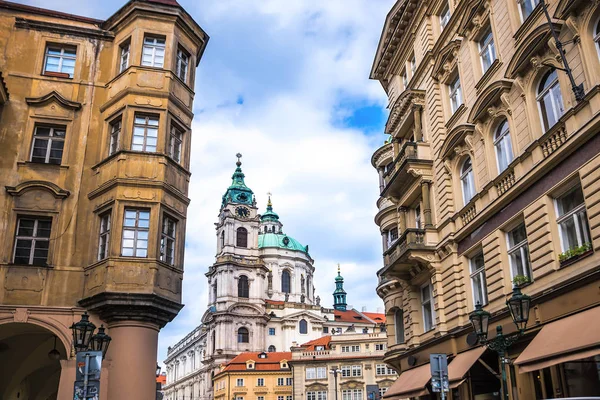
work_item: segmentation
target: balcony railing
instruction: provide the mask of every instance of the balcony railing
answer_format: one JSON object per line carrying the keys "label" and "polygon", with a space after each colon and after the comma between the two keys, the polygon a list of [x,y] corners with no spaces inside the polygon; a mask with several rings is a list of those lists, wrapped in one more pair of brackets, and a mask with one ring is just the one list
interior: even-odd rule
{"label": "balcony railing", "polygon": [[385,263],[386,266],[391,266],[399,260],[406,254],[408,250],[420,248],[425,248],[425,230],[423,229],[410,228],[405,230],[395,243],[384,253]]}
{"label": "balcony railing", "polygon": [[387,185],[395,172],[402,168],[405,162],[410,159],[416,159],[418,154],[417,151],[417,142],[405,142],[400,150],[398,155],[384,175],[385,184]]}

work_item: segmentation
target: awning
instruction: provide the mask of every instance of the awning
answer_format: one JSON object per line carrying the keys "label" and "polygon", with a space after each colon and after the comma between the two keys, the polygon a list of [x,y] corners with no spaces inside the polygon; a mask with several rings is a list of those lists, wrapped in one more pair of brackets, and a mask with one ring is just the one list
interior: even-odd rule
{"label": "awning", "polygon": [[486,349],[485,347],[481,346],[459,354],[451,361],[448,367],[448,377],[450,385],[450,388],[454,388],[460,385],[464,381],[464,377],[477,360],[479,359]]}
{"label": "awning", "polygon": [[520,355],[514,363],[519,366],[519,373],[525,373],[566,362],[594,356],[600,354],[600,331],[596,322],[600,320],[600,305],[593,308],[550,323],[544,326]]}
{"label": "awning", "polygon": [[383,397],[385,399],[401,399],[411,397],[416,397],[429,394],[429,392],[425,387],[431,378],[431,373],[430,364],[428,363],[421,366],[402,372],[389,389],[388,389]]}

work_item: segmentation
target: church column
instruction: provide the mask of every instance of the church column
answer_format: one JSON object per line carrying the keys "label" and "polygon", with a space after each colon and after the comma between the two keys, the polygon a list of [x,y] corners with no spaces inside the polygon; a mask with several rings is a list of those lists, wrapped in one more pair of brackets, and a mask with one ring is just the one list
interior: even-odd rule
{"label": "church column", "polygon": [[432,217],[430,192],[430,188],[431,182],[424,180],[421,184],[422,192],[423,206],[423,211],[425,223],[425,228],[430,228],[433,226],[432,221]]}

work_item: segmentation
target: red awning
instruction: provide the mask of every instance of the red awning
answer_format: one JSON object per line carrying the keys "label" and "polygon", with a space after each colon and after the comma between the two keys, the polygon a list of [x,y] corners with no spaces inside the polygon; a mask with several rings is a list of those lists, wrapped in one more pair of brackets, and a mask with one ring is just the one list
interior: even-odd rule
{"label": "red awning", "polygon": [[416,397],[429,394],[429,392],[425,387],[431,378],[430,364],[428,363],[418,367],[402,372],[398,378],[386,392],[383,398],[391,400],[402,399],[410,397]]}

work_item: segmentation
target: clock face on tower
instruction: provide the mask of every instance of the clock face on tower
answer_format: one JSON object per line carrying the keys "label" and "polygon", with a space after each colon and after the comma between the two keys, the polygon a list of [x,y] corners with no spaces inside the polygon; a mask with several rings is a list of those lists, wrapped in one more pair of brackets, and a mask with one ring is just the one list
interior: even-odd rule
{"label": "clock face on tower", "polygon": [[241,217],[247,218],[249,216],[250,212],[247,208],[243,207],[237,207],[236,210],[236,214]]}
{"label": "clock face on tower", "polygon": [[248,200],[248,196],[244,193],[241,193],[237,195],[237,200],[242,202],[246,202]]}

